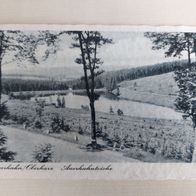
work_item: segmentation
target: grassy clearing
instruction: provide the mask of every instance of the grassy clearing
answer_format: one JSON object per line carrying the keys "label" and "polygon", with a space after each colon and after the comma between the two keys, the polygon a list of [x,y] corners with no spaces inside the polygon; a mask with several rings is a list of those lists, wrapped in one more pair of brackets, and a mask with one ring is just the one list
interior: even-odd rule
{"label": "grassy clearing", "polygon": [[89,163],[98,162],[136,162],[137,160],[126,157],[119,153],[114,151],[110,151],[106,150],[98,152],[87,152],[86,149],[82,149],[80,145],[69,142],[51,137],[47,135],[39,134],[25,130],[19,129],[14,127],[6,126],[0,126],[1,131],[8,137],[8,141],[6,147],[10,150],[17,152],[14,162],[35,162],[34,153],[38,146],[48,144],[52,145],[52,162],[91,162]]}
{"label": "grassy clearing", "polygon": [[126,81],[120,83],[120,89],[121,97],[136,101],[153,104],[167,107],[174,108],[174,102],[176,98],[177,94],[178,88],[174,79],[174,74],[172,71],[171,73],[167,73],[165,74],[148,77],[143,78],[134,80]]}
{"label": "grassy clearing", "polygon": [[[144,161],[153,162],[160,162],[177,161],[190,162],[192,157],[193,145],[194,136],[190,121],[174,120],[151,119],[126,116],[121,116],[102,113],[97,113],[97,121],[99,124],[98,128],[99,142],[105,145],[109,149],[122,153],[126,156]],[[74,143],[77,143],[83,145],[90,143],[90,112],[79,109],[59,108],[52,106],[45,106],[41,120],[43,127],[42,129],[37,129],[34,127],[34,123],[37,119],[35,104],[31,101],[9,100],[7,105],[11,114],[10,119],[5,122],[9,125],[24,128],[24,124],[28,121],[28,125],[27,130],[44,134]],[[68,132],[61,131],[60,133],[52,133],[50,125],[52,117],[56,116],[57,114],[64,119],[65,123],[70,126],[70,131]],[[78,139],[76,142],[76,135]]]}

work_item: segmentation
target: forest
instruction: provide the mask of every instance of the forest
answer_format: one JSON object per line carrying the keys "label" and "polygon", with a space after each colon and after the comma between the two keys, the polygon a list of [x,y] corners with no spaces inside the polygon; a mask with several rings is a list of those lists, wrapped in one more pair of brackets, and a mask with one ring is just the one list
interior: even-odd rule
{"label": "forest", "polygon": [[[181,60],[182,61],[166,62],[157,64],[138,67],[127,69],[123,69],[115,71],[104,72],[100,75],[95,78],[95,86],[97,89],[106,87],[106,89],[111,90],[115,89],[118,83],[119,83],[126,80],[132,80],[150,76],[158,75],[171,72],[176,70],[181,67],[185,67],[187,64],[185,61]],[[82,77],[79,79],[66,82],[68,86],[72,86],[73,89],[85,89],[85,82]]]}
{"label": "forest", "polygon": [[[141,67],[137,67],[129,69],[124,69],[116,71],[114,71],[104,72],[95,78],[95,87],[96,89],[105,88],[110,91],[110,90],[114,90],[117,86],[117,84],[123,81],[128,80],[132,80],[145,77],[167,73],[177,70],[177,68],[181,67],[182,66],[183,67],[187,64],[183,61],[176,61],[174,62],[168,62],[145,66]],[[69,87],[73,89],[85,89],[85,82],[83,77],[82,77],[78,79],[67,81],[60,81],[53,79],[46,79],[48,78],[42,79],[22,79],[11,77],[13,78],[8,78],[4,77],[3,79],[2,77],[2,87],[3,91],[5,94],[9,94],[10,92],[31,91],[36,91],[59,90],[67,90]]]}
{"label": "forest", "polygon": [[48,79],[40,80],[33,80],[25,79],[7,78],[3,78],[2,81],[2,85],[3,93],[8,94],[11,92],[29,91],[39,91],[56,90],[67,90],[68,88],[68,87],[65,82],[63,82],[52,80],[46,80]]}

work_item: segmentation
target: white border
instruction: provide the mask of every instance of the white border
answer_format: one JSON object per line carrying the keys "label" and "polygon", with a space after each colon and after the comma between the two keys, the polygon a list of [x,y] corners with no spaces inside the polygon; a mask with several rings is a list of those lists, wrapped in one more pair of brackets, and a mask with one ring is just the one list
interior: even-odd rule
{"label": "white border", "polygon": [[139,25],[54,25],[48,24],[44,25],[40,24],[0,24],[0,30],[21,30],[25,31],[38,30],[44,30],[63,31],[75,31],[79,30],[84,31],[82,30],[101,31],[112,31],[119,32],[123,31],[134,32],[147,32],[149,31],[154,32],[158,31],[163,32],[196,32],[196,26],[159,26]]}
{"label": "white border", "polygon": [[[27,179],[49,179],[54,180],[54,179],[77,180],[122,180],[196,180],[196,164],[190,163],[143,163],[139,163],[36,163],[36,167],[38,168],[44,165],[46,167],[53,168],[53,171],[35,170],[25,169],[28,165],[32,165],[35,163],[1,163],[0,167],[6,167],[10,165],[15,166],[20,165],[20,167],[25,168],[22,170],[4,170],[0,169],[0,177],[6,179],[22,179],[20,178]],[[67,166],[70,164],[74,167],[79,167],[83,164],[86,168],[90,165],[102,167],[105,166],[106,168],[109,164],[112,169],[111,171],[83,171],[61,170],[65,165]]]}

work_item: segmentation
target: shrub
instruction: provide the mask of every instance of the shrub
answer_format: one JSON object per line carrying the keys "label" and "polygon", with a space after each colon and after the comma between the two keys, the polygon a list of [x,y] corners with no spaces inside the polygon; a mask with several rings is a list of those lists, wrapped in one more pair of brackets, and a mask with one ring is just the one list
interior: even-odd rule
{"label": "shrub", "polygon": [[156,148],[154,147],[150,147],[149,150],[150,153],[155,154],[156,152]]}
{"label": "shrub", "polygon": [[2,160],[6,162],[10,162],[14,160],[15,158],[16,153],[11,151],[5,151],[7,150],[5,147],[0,149],[0,154],[1,160]]}
{"label": "shrub", "polygon": [[120,108],[119,110],[118,108],[117,113],[119,116],[123,116],[124,114],[122,110]]}
{"label": "shrub", "polygon": [[38,162],[52,162],[53,160],[53,146],[50,144],[46,144],[42,145],[42,144],[40,145],[35,147],[35,149],[33,153],[33,161]]}
{"label": "shrub", "polygon": [[40,119],[41,121],[41,117],[42,117],[45,105],[45,100],[40,100],[42,99],[38,100],[36,98],[36,104],[37,102],[36,109],[36,113],[37,115]]}
{"label": "shrub", "polygon": [[34,126],[36,127],[34,128],[41,129],[42,127],[42,123],[38,120],[36,120]]}
{"label": "shrub", "polygon": [[188,144],[190,145],[186,147],[186,153],[187,157],[186,158],[188,162],[191,162],[193,157],[194,147],[193,143],[190,143],[192,144]]}
{"label": "shrub", "polygon": [[36,109],[36,117],[39,117],[39,120],[36,120],[35,124],[35,128],[41,129],[42,127],[42,123],[41,123],[44,110],[45,104],[45,100],[41,100],[40,98],[40,100],[36,99],[36,105],[37,103],[36,107],[35,111]]}
{"label": "shrub", "polygon": [[50,126],[52,130],[52,132],[56,133],[60,133],[61,130],[66,132],[70,131],[70,126],[66,124],[65,123],[63,117],[60,118],[57,114],[55,117],[53,117],[51,121],[52,121]]}
{"label": "shrub", "polygon": [[19,120],[18,119],[17,115],[11,115],[10,118],[11,120],[15,121]]}
{"label": "shrub", "polygon": [[13,99],[14,97],[13,91],[12,93],[11,91],[8,95],[9,99]]}
{"label": "shrub", "polygon": [[6,144],[7,140],[7,138],[0,130],[0,161],[4,161],[6,162],[10,161],[9,162],[14,160],[16,153],[11,151],[7,151],[7,148],[6,147],[2,147]]}
{"label": "shrub", "polygon": [[96,131],[97,137],[102,137],[103,133],[102,127],[101,127],[99,122],[96,122]]}
{"label": "shrub", "polygon": [[61,101],[62,105],[61,104],[62,108],[65,108],[66,104],[65,101],[65,97],[63,95],[62,99],[62,103]]}
{"label": "shrub", "polygon": [[114,112],[112,106],[110,106],[109,112],[110,114],[114,114]]}
{"label": "shrub", "polygon": [[7,107],[5,103],[5,102],[1,104],[0,105],[0,121],[4,118],[8,118],[9,116],[9,112]]}
{"label": "shrub", "polygon": [[18,124],[22,124],[28,121],[27,117],[23,116],[17,118],[17,122]]}
{"label": "shrub", "polygon": [[81,135],[85,134],[84,133],[84,131],[80,125],[79,128],[78,133]]}

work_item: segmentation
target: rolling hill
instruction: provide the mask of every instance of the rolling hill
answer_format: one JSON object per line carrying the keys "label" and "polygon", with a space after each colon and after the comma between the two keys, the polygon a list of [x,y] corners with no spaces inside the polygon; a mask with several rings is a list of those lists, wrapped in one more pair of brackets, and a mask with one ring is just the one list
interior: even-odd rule
{"label": "rolling hill", "polygon": [[134,80],[124,81],[119,84],[120,88],[120,97],[123,98],[129,99],[135,101],[153,104],[167,107],[174,108],[174,102],[176,98],[178,89],[178,87],[174,79],[174,72],[169,72],[171,73],[167,73],[159,75],[142,78]]}

